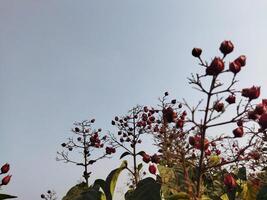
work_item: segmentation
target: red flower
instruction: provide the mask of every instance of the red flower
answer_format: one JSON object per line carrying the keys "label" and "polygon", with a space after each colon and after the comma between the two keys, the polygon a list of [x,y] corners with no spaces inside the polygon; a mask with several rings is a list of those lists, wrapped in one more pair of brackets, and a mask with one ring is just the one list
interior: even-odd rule
{"label": "red flower", "polygon": [[225,55],[226,55],[232,52],[234,48],[234,46],[231,41],[228,41],[226,40],[222,42],[219,49],[220,49],[221,52]]}
{"label": "red flower", "polygon": [[267,128],[267,113],[263,114],[262,114],[259,119],[259,123],[262,128],[265,129]]}
{"label": "red flower", "polygon": [[242,137],[244,133],[243,128],[244,127],[239,127],[233,130],[233,132],[234,136],[237,137]]}
{"label": "red flower", "polygon": [[241,67],[245,66],[246,64],[246,56],[244,55],[239,56],[237,59],[236,58],[234,62],[235,62],[239,63]]}
{"label": "red flower", "polygon": [[244,88],[242,91],[242,96],[249,98],[250,100],[255,99],[257,99],[260,95],[260,87],[256,87],[254,86],[250,88]]}
{"label": "red flower", "polygon": [[209,67],[206,68],[206,74],[209,75],[218,75],[220,73],[224,70],[224,63],[222,59],[218,57],[215,57],[211,63]]}
{"label": "red flower", "polygon": [[236,61],[232,62],[229,64],[229,70],[235,74],[237,74],[241,69],[241,64],[238,62],[234,62]]}
{"label": "red flower", "polygon": [[196,57],[200,57],[201,53],[202,53],[202,49],[198,48],[193,48],[192,53],[193,56]]}
{"label": "red flower", "polygon": [[237,187],[237,183],[234,177],[230,174],[226,174],[224,177],[224,183],[227,187],[228,189],[232,189],[236,187]]}
{"label": "red flower", "polygon": [[5,176],[2,180],[1,186],[2,185],[6,185],[10,182],[11,176],[12,175],[9,175]]}
{"label": "red flower", "polygon": [[7,163],[5,164],[1,167],[1,173],[3,174],[8,172],[10,168],[10,165]]}
{"label": "red flower", "polygon": [[149,172],[152,174],[156,174],[156,169],[155,165],[149,165]]}
{"label": "red flower", "polygon": [[227,103],[232,104],[236,102],[236,97],[233,95],[229,95],[225,100]]}

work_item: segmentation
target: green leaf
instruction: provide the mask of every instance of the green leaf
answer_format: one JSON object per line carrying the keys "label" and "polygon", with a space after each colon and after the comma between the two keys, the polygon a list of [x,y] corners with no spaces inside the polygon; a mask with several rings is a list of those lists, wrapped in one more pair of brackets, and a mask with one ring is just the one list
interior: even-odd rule
{"label": "green leaf", "polygon": [[246,168],[244,167],[240,168],[239,167],[238,174],[237,175],[239,179],[244,180],[244,181],[247,180],[246,172]]}
{"label": "green leaf", "polygon": [[139,172],[142,168],[143,166],[143,165],[141,162],[140,165],[139,163],[137,168]]}
{"label": "green leaf", "polygon": [[135,190],[129,190],[125,195],[125,200],[161,200],[160,190],[161,186],[160,184],[156,182],[153,178],[150,177],[139,181]]}
{"label": "green leaf", "polygon": [[112,200],[114,192],[116,186],[117,180],[120,174],[127,166],[127,161],[123,161],[120,167],[112,171],[111,172],[106,179],[106,181],[105,181],[101,179],[97,179],[94,184],[95,185],[99,185],[101,187],[105,194],[106,198],[106,200]]}
{"label": "green leaf", "polygon": [[267,185],[264,185],[260,190],[257,195],[257,199],[255,200],[263,200],[267,199]]}
{"label": "green leaf", "polygon": [[143,151],[141,151],[136,154],[141,156],[146,152]]}
{"label": "green leaf", "polygon": [[16,198],[18,197],[6,194],[0,194],[0,200],[7,199]]}
{"label": "green leaf", "polygon": [[131,153],[126,151],[127,152],[125,152],[120,156],[120,160],[121,159],[126,156],[131,154]]}

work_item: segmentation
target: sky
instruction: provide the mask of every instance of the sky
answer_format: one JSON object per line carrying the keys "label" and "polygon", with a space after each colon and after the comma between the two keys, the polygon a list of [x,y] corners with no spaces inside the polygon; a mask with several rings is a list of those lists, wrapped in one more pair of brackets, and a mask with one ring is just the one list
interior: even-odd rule
{"label": "sky", "polygon": [[[191,89],[187,82],[187,78],[192,73],[201,71],[196,61],[191,55],[192,47],[202,47],[204,59],[210,61],[214,55],[220,55],[218,48],[222,40],[231,40],[235,46],[235,50],[229,59],[233,59],[242,54],[247,56],[247,63],[239,77],[239,87],[249,87],[254,84],[262,86],[261,91],[262,97],[267,97],[266,61],[267,47],[267,2],[263,0],[254,1],[250,0],[222,1],[207,0],[203,1],[189,0],[96,0],[80,1],[64,0],[0,0],[0,156],[0,165],[8,162],[11,166],[12,182],[0,192],[17,195],[19,200],[40,199],[40,194],[49,189],[55,190],[60,198],[74,185],[80,181],[82,170],[72,165],[55,161],[56,152],[61,149],[60,144],[71,135],[72,122],[92,118],[96,119],[95,127],[113,131],[110,122],[114,116],[126,114],[129,109],[138,104],[145,105],[157,105],[157,98],[167,91],[176,99],[186,98],[193,103],[197,102],[199,93]],[[109,171],[120,165],[119,154],[112,159],[102,161],[94,165],[92,179],[105,178]],[[155,149],[149,140],[145,142],[147,151],[153,153]],[[125,189],[126,178],[122,178],[118,185],[118,191]]]}

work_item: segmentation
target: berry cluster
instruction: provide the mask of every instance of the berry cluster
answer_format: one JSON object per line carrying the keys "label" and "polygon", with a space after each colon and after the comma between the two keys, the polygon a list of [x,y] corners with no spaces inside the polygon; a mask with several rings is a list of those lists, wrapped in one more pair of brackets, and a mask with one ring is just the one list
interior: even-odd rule
{"label": "berry cluster", "polygon": [[[6,176],[2,178],[2,180],[0,184],[0,189],[1,187],[1,186],[6,185],[10,182],[11,178],[11,175],[6,175]],[[3,174],[4,174],[8,173],[10,169],[10,165],[7,163],[5,164],[1,167],[1,170],[0,175]]]}

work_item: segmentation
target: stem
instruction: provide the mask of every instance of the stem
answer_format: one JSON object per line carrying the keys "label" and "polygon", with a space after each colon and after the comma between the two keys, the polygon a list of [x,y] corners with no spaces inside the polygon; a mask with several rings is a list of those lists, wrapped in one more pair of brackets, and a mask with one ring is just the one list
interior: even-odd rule
{"label": "stem", "polygon": [[87,188],[88,186],[88,177],[89,179],[88,175],[88,171],[87,167],[88,169],[87,160],[87,151],[86,146],[87,148],[86,143],[86,136],[85,131],[83,126],[83,148],[84,152],[83,150],[84,160],[84,177],[86,182]]}
{"label": "stem", "polygon": [[[137,168],[136,153],[136,130],[135,121],[135,117],[133,117],[133,131],[134,137],[133,142],[134,140],[133,147],[133,156],[134,168],[134,172],[135,188],[136,188],[138,181],[138,172]],[[135,116],[135,109],[133,112],[133,116]]]}
{"label": "stem", "polygon": [[200,156],[197,174],[197,197],[199,198],[201,194],[200,195],[200,190],[202,179],[203,172],[202,169],[203,162],[204,156],[204,147],[205,137],[207,126],[207,120],[209,109],[210,102],[212,94],[212,90],[214,89],[214,85],[216,80],[216,76],[213,76],[213,78],[211,82],[210,88],[207,99],[207,104],[206,104],[204,120],[203,125],[201,127],[201,154]]}

